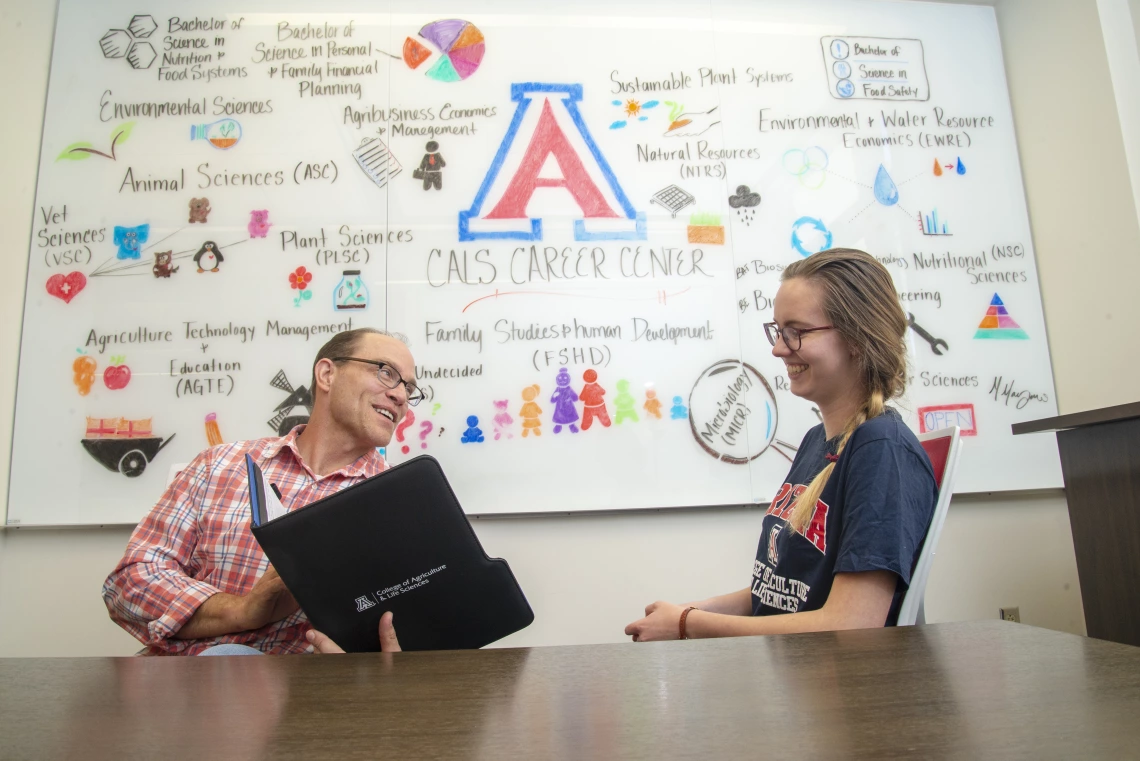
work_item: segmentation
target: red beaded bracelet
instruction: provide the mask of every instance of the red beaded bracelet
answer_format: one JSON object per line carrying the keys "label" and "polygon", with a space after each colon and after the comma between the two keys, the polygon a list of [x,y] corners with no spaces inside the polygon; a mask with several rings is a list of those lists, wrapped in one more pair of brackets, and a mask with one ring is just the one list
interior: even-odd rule
{"label": "red beaded bracelet", "polygon": [[695,606],[691,606],[682,611],[679,621],[679,639],[683,640],[687,639],[686,626],[687,617],[691,611],[700,609]]}

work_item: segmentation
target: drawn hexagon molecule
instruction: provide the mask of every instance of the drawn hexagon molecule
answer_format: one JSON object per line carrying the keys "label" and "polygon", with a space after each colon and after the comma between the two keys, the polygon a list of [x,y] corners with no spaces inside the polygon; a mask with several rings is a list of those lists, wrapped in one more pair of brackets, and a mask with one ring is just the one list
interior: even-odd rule
{"label": "drawn hexagon molecule", "polygon": [[125,56],[132,43],[132,39],[129,33],[125,30],[113,29],[107,32],[100,41],[103,54],[106,58],[121,58]]}
{"label": "drawn hexagon molecule", "polygon": [[131,47],[126,56],[129,63],[135,69],[147,69],[152,65],[157,55],[152,45],[148,42],[135,42]]}
{"label": "drawn hexagon molecule", "polygon": [[157,28],[157,24],[151,15],[135,15],[128,26],[130,33],[137,39],[144,39],[149,38]]}

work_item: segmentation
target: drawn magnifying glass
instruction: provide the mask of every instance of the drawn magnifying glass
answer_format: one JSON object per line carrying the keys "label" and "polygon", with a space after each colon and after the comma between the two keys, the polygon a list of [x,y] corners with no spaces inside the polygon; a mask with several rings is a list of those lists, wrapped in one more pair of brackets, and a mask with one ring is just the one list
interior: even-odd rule
{"label": "drawn magnifying glass", "polygon": [[777,439],[778,409],[773,390],[765,377],[749,364],[731,359],[714,363],[698,377],[689,396],[689,417],[691,430],[696,441],[711,456],[729,464],[747,464],[771,448],[791,461],[788,452],[795,453],[795,447]]}

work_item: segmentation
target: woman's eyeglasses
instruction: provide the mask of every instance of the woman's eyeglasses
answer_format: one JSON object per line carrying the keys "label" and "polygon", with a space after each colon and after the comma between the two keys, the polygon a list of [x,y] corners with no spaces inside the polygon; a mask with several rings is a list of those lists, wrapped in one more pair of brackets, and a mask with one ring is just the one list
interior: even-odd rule
{"label": "woman's eyeglasses", "polygon": [[789,350],[798,351],[802,344],[802,336],[809,333],[831,329],[835,327],[830,325],[803,329],[791,327],[778,328],[777,322],[764,323],[765,334],[772,345],[776,346],[778,338],[782,338]]}

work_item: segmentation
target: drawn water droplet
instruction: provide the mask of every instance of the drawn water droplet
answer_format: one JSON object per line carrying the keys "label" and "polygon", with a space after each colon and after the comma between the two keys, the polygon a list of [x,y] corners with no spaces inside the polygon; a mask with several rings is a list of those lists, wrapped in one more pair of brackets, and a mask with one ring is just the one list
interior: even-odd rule
{"label": "drawn water droplet", "polygon": [[874,182],[874,196],[879,203],[886,206],[892,206],[898,203],[899,199],[898,188],[881,163]]}
{"label": "drawn water droplet", "polygon": [[942,168],[937,158],[935,158],[933,171],[935,176],[942,176],[943,172]]}
{"label": "drawn water droplet", "polygon": [[957,161],[957,165],[956,170],[958,175],[963,175],[966,173],[966,169],[960,157],[959,157]]}

